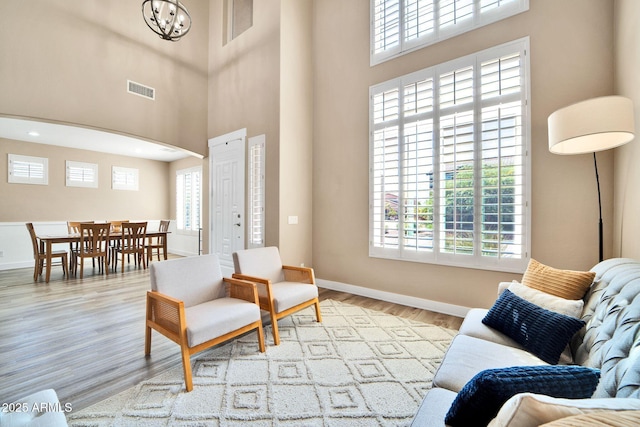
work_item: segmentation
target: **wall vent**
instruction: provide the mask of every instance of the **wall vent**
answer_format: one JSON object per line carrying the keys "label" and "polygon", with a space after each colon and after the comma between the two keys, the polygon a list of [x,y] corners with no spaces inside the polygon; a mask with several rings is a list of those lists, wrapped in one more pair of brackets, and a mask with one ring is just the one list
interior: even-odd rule
{"label": "wall vent", "polygon": [[155,89],[135,82],[127,79],[127,92],[130,93],[147,98],[148,99],[155,100]]}

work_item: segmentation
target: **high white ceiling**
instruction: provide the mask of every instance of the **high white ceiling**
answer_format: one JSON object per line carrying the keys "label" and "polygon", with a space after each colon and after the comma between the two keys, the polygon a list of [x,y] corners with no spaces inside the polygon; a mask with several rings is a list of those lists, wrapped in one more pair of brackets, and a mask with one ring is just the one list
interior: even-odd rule
{"label": "high white ceiling", "polygon": [[[88,128],[12,118],[0,117],[0,137],[15,140],[73,148],[148,159],[168,162],[188,157],[195,154],[173,147],[169,147],[143,140],[118,134]],[[33,136],[33,132],[37,132],[38,136]]]}

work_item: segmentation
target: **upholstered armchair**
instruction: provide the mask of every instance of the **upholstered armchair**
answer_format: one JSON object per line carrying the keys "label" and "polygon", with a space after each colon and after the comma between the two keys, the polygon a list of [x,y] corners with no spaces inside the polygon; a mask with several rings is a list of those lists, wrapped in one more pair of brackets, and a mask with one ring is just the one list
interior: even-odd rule
{"label": "upholstered armchair", "polygon": [[265,351],[264,338],[256,285],[239,279],[223,278],[217,255],[206,255],[182,258],[155,263],[150,266],[151,288],[147,295],[145,354],[150,356],[152,328],[181,346],[186,390],[191,391],[193,386],[190,356],[196,353],[255,329],[257,333],[260,353]]}
{"label": "upholstered armchair", "polygon": [[237,251],[233,254],[235,273],[233,277],[239,279],[246,280],[257,284],[260,304],[260,308],[270,313],[274,340],[274,345],[279,345],[280,341],[277,320],[315,304],[316,318],[319,323],[322,319],[313,269],[306,267],[287,266],[283,265],[277,247],[265,247]]}

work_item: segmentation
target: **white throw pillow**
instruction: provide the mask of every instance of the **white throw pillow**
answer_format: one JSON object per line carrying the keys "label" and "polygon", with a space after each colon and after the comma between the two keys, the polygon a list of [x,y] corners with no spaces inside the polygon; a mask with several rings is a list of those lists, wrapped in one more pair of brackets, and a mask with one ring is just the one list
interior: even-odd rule
{"label": "white throw pillow", "polygon": [[510,398],[502,407],[495,418],[489,423],[488,427],[536,427],[542,424],[554,421],[565,417],[602,411],[635,410],[640,410],[640,399],[630,398],[569,399],[551,397],[544,395],[529,393],[521,393]]}
{"label": "white throw pillow", "polygon": [[569,300],[537,290],[514,281],[509,285],[508,289],[517,296],[541,307],[548,310],[568,316],[576,318],[580,318],[583,310],[584,302],[583,300]]}

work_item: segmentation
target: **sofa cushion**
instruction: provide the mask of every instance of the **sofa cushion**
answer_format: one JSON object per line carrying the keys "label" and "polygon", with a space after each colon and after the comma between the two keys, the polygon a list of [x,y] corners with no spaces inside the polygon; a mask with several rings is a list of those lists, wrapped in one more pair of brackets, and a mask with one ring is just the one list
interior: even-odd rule
{"label": "sofa cushion", "polygon": [[547,363],[525,350],[505,346],[481,339],[458,334],[453,340],[447,351],[445,356],[436,373],[433,380],[434,387],[440,387],[457,392],[480,371],[488,369],[515,366],[547,365]]}
{"label": "sofa cushion", "polygon": [[429,390],[422,402],[412,422],[411,427],[445,427],[444,420],[446,413],[457,395],[455,392],[440,388],[435,388],[430,390]]}
{"label": "sofa cushion", "polygon": [[497,416],[490,422],[489,427],[536,427],[540,425],[570,416],[605,411],[640,410],[640,400],[631,398],[603,398],[575,399],[557,398],[549,396],[531,393],[521,393],[510,398],[500,409]]}
{"label": "sofa cushion", "polygon": [[[524,347],[503,333],[482,323],[482,320],[490,310],[486,309],[474,308],[469,310],[463,321],[458,333],[503,345],[524,350]],[[564,365],[573,364],[573,359],[570,347],[568,345],[562,353],[558,363]]]}
{"label": "sofa cushion", "polygon": [[540,427],[601,427],[605,426],[610,427],[637,427],[640,423],[640,411],[605,411],[595,413],[572,416],[564,418],[543,425]]}
{"label": "sofa cushion", "polygon": [[584,301],[582,299],[576,300],[567,299],[555,296],[524,285],[518,282],[512,282],[507,289],[519,297],[548,310],[571,317],[578,318],[582,315],[584,305]]}
{"label": "sofa cushion", "polygon": [[575,300],[582,299],[594,280],[595,273],[569,270],[562,270],[547,266],[533,259],[531,259],[525,272],[522,279],[523,284],[530,287],[562,298]]}
{"label": "sofa cushion", "polygon": [[502,332],[548,363],[557,364],[561,354],[577,331],[581,329],[585,323],[581,320],[549,311],[518,297],[508,290],[505,290],[481,322]]}
{"label": "sofa cushion", "polygon": [[640,350],[640,262],[631,259],[617,258],[603,261],[592,269],[596,274],[596,279],[585,300],[585,307],[582,319],[587,323],[587,327],[576,335],[573,344],[575,360],[578,364],[599,368],[602,376],[594,397],[629,397],[640,398],[640,358],[637,354]]}
{"label": "sofa cushion", "polygon": [[463,387],[452,404],[445,418],[445,423],[452,426],[486,426],[497,414],[502,405],[510,398],[519,393],[529,392],[547,394],[555,397],[574,398],[578,399],[590,397],[595,389],[599,379],[600,371],[580,366],[518,366],[506,368],[485,370],[480,372]]}

